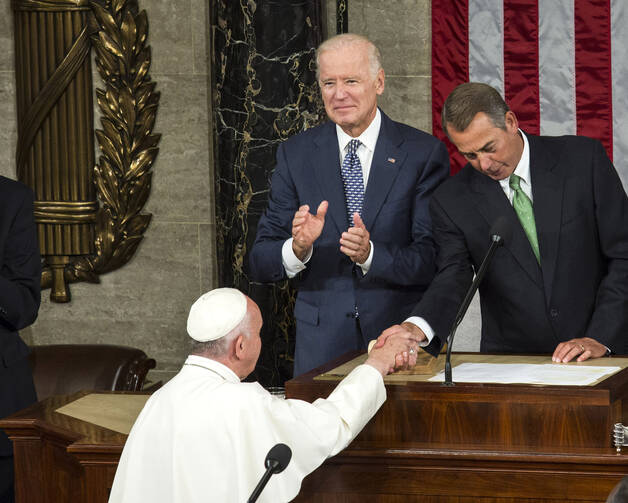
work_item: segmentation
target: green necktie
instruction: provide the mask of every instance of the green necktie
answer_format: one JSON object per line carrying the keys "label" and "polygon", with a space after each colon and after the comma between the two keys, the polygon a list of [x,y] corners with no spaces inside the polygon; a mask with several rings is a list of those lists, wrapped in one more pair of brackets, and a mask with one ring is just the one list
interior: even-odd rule
{"label": "green necktie", "polygon": [[509,180],[509,184],[514,193],[513,202],[513,206],[531,246],[537,260],[540,264],[540,258],[538,241],[534,216],[532,203],[530,199],[520,187],[520,177],[512,173]]}

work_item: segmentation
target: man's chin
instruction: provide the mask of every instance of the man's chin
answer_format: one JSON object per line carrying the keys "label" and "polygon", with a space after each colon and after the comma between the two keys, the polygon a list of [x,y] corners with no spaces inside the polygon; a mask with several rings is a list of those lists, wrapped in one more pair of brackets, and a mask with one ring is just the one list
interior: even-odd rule
{"label": "man's chin", "polygon": [[503,180],[509,177],[510,173],[508,169],[504,168],[503,169],[499,169],[492,171],[486,171],[483,173],[492,179],[498,181]]}
{"label": "man's chin", "polygon": [[334,114],[334,116],[329,118],[338,125],[343,128],[347,127],[351,127],[354,123],[354,122],[351,117],[347,114]]}
{"label": "man's chin", "polygon": [[508,176],[508,175],[501,172],[497,172],[499,173],[492,174],[488,174],[488,176],[494,180],[499,181],[500,181],[507,178]]}

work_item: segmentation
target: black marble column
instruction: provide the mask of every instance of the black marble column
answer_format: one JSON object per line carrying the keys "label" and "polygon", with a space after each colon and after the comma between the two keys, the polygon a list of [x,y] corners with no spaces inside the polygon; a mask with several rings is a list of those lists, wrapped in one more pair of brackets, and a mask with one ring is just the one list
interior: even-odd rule
{"label": "black marble column", "polygon": [[217,0],[212,7],[213,53],[212,69],[215,148],[215,178],[219,276],[221,286],[236,287],[249,294],[260,306],[264,318],[262,353],[253,377],[265,385],[279,385],[291,377],[294,347],[293,290],[287,282],[271,285],[253,284],[249,278],[248,253],[254,241],[258,221],[266,205],[270,179],[274,166],[276,148],[284,139],[324,120],[325,116],[315,77],[314,51],[322,39],[322,0],[276,1]]}
{"label": "black marble column", "polygon": [[348,0],[336,0],[336,29],[337,34],[347,33],[349,32],[348,25]]}

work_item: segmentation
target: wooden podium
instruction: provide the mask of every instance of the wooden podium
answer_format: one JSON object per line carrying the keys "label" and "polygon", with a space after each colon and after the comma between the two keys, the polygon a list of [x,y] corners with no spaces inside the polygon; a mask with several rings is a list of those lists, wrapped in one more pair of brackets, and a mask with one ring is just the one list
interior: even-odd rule
{"label": "wooden podium", "polygon": [[[516,384],[457,384],[451,388],[427,380],[430,376],[390,376],[386,378],[387,401],[352,444],[305,479],[299,497],[294,501],[335,503],[468,502],[604,502],[613,487],[628,471],[628,455],[623,451],[618,453],[612,444],[613,423],[628,421],[628,358],[610,358],[585,362],[589,365],[620,366],[622,370],[599,383],[589,386],[547,386]],[[328,395],[337,383],[333,369],[358,355],[352,354],[286,383],[286,396],[310,401]],[[456,381],[455,364],[471,360],[537,362],[540,358],[551,364],[549,357],[508,357],[455,354],[452,359]],[[435,369],[435,373],[442,369],[445,360],[442,355]]]}
{"label": "wooden podium", "polygon": [[[615,422],[628,422],[628,358],[612,358],[584,362],[588,365],[620,366],[623,370],[592,386],[542,386],[457,383],[453,388],[427,381],[430,375],[393,375],[386,378],[388,400],[352,444],[305,479],[297,502],[354,503],[454,502],[458,503],[569,502],[604,502],[611,489],[628,471],[628,449],[619,453],[612,447],[611,430]],[[14,441],[17,503],[106,503],[126,435],[59,411],[60,407],[77,406],[88,398],[119,400],[120,394],[81,393],[49,398],[0,421],[0,425]],[[354,361],[355,353],[286,383],[286,396],[310,401],[328,395],[340,378],[333,370],[343,363]],[[454,354],[453,364],[466,360],[497,361],[512,357]],[[137,396],[125,395],[125,402],[133,401],[138,411]],[[98,409],[103,412],[126,408],[115,405]],[[129,414],[124,418],[129,429],[136,415]],[[443,362],[438,361],[433,373],[441,369]]]}
{"label": "wooden podium", "polygon": [[[0,421],[0,425],[13,441],[14,451],[16,503],[107,503],[117,465],[128,435],[58,412],[59,408],[95,394],[112,396],[128,395],[122,392],[96,393],[79,392],[71,395],[51,397],[18,412]],[[134,421],[135,417],[129,417],[129,428]]]}

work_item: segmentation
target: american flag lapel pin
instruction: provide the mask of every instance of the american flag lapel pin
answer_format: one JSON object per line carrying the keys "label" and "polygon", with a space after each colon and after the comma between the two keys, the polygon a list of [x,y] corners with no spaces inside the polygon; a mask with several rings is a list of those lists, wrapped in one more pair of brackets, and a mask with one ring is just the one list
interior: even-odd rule
{"label": "american flag lapel pin", "polygon": [[395,158],[390,157],[386,160],[389,162],[394,164],[396,162]]}

